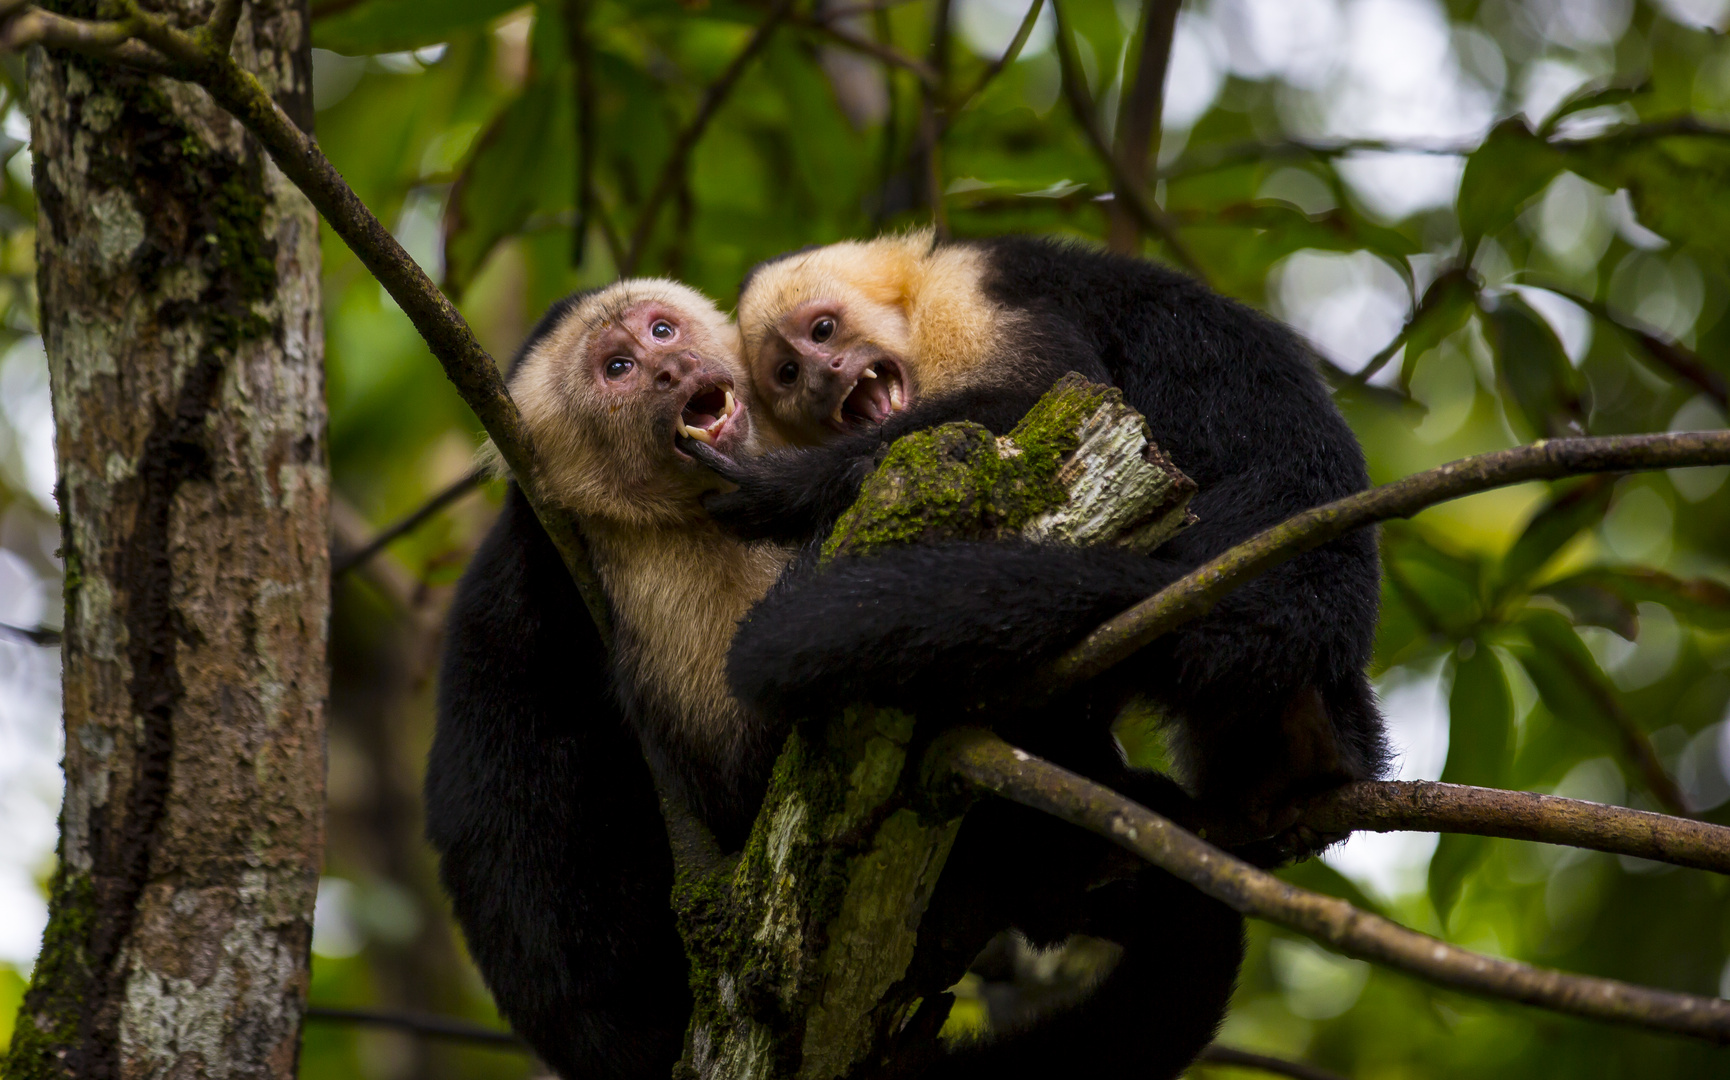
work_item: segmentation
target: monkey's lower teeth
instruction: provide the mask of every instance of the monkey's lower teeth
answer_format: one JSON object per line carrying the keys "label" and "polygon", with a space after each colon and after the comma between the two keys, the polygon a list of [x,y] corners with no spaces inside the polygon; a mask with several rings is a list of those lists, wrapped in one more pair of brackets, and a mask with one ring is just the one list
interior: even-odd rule
{"label": "monkey's lower teeth", "polygon": [[692,426],[687,424],[681,424],[681,430],[686,436],[706,444],[712,444],[713,438],[709,430]]}

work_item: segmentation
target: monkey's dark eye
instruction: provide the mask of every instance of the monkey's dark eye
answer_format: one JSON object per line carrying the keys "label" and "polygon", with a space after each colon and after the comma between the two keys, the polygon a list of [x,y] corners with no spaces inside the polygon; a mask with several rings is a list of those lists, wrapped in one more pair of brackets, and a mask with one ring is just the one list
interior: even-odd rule
{"label": "monkey's dark eye", "polygon": [[810,333],[811,339],[817,343],[824,343],[832,337],[836,329],[836,321],[830,317],[821,317],[812,324]]}
{"label": "monkey's dark eye", "polygon": [[614,357],[607,362],[605,368],[606,377],[610,380],[621,378],[630,372],[634,367],[634,361],[625,357]]}
{"label": "monkey's dark eye", "polygon": [[791,385],[797,381],[799,373],[798,363],[789,360],[778,369],[777,376],[782,385]]}
{"label": "monkey's dark eye", "polygon": [[654,337],[659,340],[669,340],[674,334],[674,327],[667,320],[658,320],[651,326],[651,332]]}

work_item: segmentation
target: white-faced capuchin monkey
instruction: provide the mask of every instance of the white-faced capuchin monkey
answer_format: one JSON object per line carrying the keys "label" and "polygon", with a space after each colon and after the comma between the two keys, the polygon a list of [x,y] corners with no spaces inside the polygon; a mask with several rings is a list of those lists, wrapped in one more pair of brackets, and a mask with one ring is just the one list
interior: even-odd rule
{"label": "white-faced capuchin monkey", "polygon": [[737,621],[783,571],[789,552],[772,542],[740,542],[711,523],[698,500],[719,481],[674,445],[680,436],[742,458],[754,453],[764,433],[754,425],[735,330],[706,297],[668,280],[634,280],[560,301],[534,327],[514,364],[509,386],[533,436],[544,491],[579,520],[612,608],[616,647],[611,662],[559,556],[516,485],[460,584],[451,613],[440,677],[437,728],[426,780],[428,834],[470,949],[503,1014],[543,1060],[567,1080],[595,1076],[665,1079],[680,1053],[689,1011],[686,960],[669,908],[673,864],[646,753],[726,845],[739,847],[759,802],[780,735],[750,720],[724,684],[724,658]]}

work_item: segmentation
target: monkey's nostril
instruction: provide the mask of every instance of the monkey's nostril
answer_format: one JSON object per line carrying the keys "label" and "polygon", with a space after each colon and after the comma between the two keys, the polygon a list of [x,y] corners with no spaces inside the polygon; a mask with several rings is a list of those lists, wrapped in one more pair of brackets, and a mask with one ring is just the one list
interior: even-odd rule
{"label": "monkey's nostril", "polygon": [[842,367],[844,362],[842,357],[837,356],[830,360],[830,367],[835,370],[839,371]]}

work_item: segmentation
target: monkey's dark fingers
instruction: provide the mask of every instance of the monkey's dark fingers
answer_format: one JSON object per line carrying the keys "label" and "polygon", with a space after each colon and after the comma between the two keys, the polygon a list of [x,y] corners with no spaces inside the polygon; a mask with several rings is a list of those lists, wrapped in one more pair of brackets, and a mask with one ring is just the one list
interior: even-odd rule
{"label": "monkey's dark fingers", "polygon": [[675,436],[675,445],[681,451],[730,482],[737,483],[741,481],[743,473],[731,457],[717,450],[712,446],[699,440],[681,434]]}

